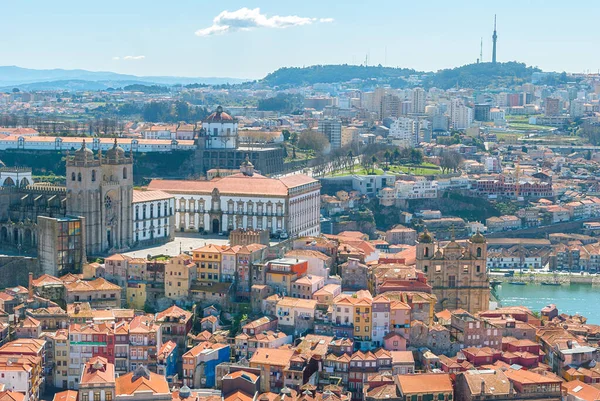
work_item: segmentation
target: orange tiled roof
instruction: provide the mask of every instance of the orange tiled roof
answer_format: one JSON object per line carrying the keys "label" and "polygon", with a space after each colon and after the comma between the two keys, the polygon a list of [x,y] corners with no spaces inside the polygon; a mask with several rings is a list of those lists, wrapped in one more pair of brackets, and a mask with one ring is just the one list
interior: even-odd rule
{"label": "orange tiled roof", "polygon": [[80,382],[80,386],[82,385],[106,383],[114,383],[115,377],[114,364],[109,363],[107,359],[99,356],[97,356],[89,359],[84,365]]}
{"label": "orange tiled roof", "polygon": [[116,396],[132,395],[138,392],[151,392],[154,394],[170,394],[169,386],[164,376],[149,371],[143,367],[139,367],[133,372],[131,372],[117,378],[116,381]]}
{"label": "orange tiled roof", "polygon": [[0,401],[24,401],[25,399],[25,395],[24,393],[7,390],[5,390],[0,392]]}
{"label": "orange tiled roof", "polygon": [[398,375],[397,380],[398,385],[403,395],[418,394],[425,394],[446,392],[451,393],[453,392],[453,387],[449,374],[429,373],[424,373],[422,374]]}

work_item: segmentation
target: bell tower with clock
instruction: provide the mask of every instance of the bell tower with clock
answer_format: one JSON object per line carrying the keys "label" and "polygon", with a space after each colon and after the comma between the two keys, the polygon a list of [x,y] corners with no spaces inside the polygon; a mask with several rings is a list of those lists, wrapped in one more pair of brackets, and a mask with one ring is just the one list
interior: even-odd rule
{"label": "bell tower with clock", "polygon": [[126,250],[133,241],[132,214],[133,186],[132,170],[133,162],[131,154],[127,156],[115,139],[114,145],[103,154],[99,151],[97,156],[83,143],[81,148],[75,152],[74,156],[67,161],[67,214],[85,217],[86,243],[87,253],[91,255],[100,255],[112,251]]}

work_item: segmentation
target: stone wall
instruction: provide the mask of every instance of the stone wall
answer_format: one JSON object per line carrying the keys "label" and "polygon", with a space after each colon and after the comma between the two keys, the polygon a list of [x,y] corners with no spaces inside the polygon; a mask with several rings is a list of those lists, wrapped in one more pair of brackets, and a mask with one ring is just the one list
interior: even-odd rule
{"label": "stone wall", "polygon": [[42,273],[36,258],[17,256],[0,256],[0,288],[4,288],[13,287],[19,285],[26,287],[28,286],[29,277],[28,276],[31,271],[34,275],[34,277],[39,277]]}

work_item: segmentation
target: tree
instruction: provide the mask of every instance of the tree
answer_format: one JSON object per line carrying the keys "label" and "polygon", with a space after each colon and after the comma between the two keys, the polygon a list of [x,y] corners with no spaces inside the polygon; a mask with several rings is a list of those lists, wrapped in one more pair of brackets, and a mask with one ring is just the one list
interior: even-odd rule
{"label": "tree", "polygon": [[389,168],[389,166],[391,158],[391,154],[388,149],[384,153],[384,158],[386,162],[387,167]]}
{"label": "tree", "polygon": [[377,157],[374,155],[372,156],[371,157],[371,169],[373,175],[375,172],[375,166],[378,161]]}
{"label": "tree", "polygon": [[282,134],[284,138],[284,141],[289,141],[290,139],[290,135],[291,137],[290,131],[286,129],[284,129],[283,131],[282,129]]}
{"label": "tree", "polygon": [[329,143],[326,137],[316,131],[312,130],[306,130],[299,134],[298,143],[298,148],[306,150],[312,150],[316,153],[323,153],[329,147]]}
{"label": "tree", "polygon": [[346,163],[347,168],[349,169],[352,174],[354,170],[354,155],[351,149],[347,154]]}

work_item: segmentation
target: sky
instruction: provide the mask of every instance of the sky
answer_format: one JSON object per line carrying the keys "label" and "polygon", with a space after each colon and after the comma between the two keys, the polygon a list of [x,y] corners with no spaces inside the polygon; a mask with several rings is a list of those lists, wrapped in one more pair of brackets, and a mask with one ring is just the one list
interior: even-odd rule
{"label": "sky", "polygon": [[598,28],[600,0],[579,0],[569,3],[556,0],[505,0],[501,2],[467,0],[443,1],[367,0],[237,1],[173,0],[169,1],[111,0],[96,1],[66,0],[0,0],[0,64],[40,69],[57,68],[108,71],[144,76],[155,75],[198,77],[227,77],[259,79],[280,67],[322,64],[362,64],[368,56],[368,65],[400,66],[429,72],[476,62],[480,52],[480,42],[483,37],[483,61],[491,61],[493,15],[498,14],[498,61],[521,61],[548,71],[597,72],[600,68],[600,32]]}

